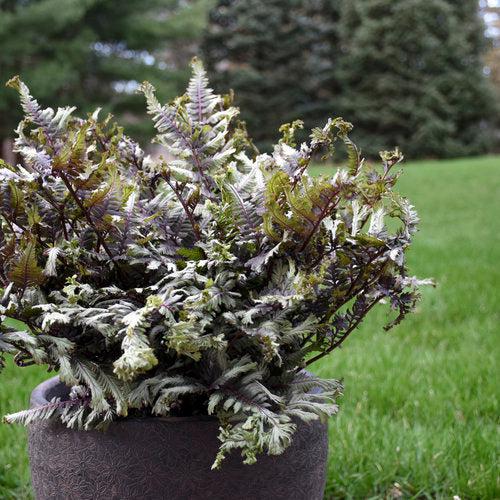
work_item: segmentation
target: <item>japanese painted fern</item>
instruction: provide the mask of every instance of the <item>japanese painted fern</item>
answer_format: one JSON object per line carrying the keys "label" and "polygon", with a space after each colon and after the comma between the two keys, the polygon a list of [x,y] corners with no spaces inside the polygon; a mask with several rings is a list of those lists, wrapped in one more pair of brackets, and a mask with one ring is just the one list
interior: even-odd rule
{"label": "japanese painted fern", "polygon": [[[202,64],[195,61],[187,93],[169,104],[160,105],[149,82],[141,87],[158,133],[155,140],[165,148],[165,158],[154,162],[108,118],[101,119],[98,111],[84,119],[73,116],[74,108],[43,109],[17,77],[7,83],[19,93],[25,116],[18,128],[15,150],[23,160],[19,165],[0,164],[0,274],[1,288],[0,369],[11,354],[18,365],[45,364],[72,390],[66,400],[53,400],[48,406],[5,417],[8,422],[29,423],[38,419],[55,418],[72,428],[92,429],[128,415],[151,416],[211,414],[219,418],[221,447],[214,466],[218,467],[227,453],[238,448],[247,464],[254,462],[259,453],[280,454],[290,445],[298,419],[309,421],[336,413],[340,384],[333,380],[321,380],[303,371],[308,365],[339,347],[377,303],[385,302],[396,312],[388,326],[399,323],[415,304],[420,281],[406,273],[405,255],[418,221],[413,205],[392,190],[398,176],[392,168],[403,159],[398,151],[381,153],[381,167],[367,165],[348,136],[351,125],[339,118],[329,120],[323,128],[312,131],[310,143],[295,144],[294,132],[302,122],[282,126],[283,137],[271,155],[257,153],[229,99],[211,91]],[[318,154],[331,155],[338,144],[347,150],[346,168],[339,168],[333,177],[310,177],[307,168]]]}

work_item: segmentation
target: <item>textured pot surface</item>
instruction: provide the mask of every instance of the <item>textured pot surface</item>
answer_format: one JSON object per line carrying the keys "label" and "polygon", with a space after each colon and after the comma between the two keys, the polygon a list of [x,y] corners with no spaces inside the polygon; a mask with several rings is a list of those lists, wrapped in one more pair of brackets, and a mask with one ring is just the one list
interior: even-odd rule
{"label": "textured pot surface", "polygon": [[[58,499],[155,500],[167,499],[172,500],[258,500],[318,500],[323,499],[328,445],[326,425],[317,422],[306,424],[300,422],[291,447],[280,457],[260,456],[254,465],[243,465],[239,454],[235,453],[227,458],[219,472],[210,469],[218,449],[218,421],[209,417],[163,418],[133,419],[113,423],[106,432],[70,430],[58,423],[40,422],[29,427],[29,448],[33,489],[38,500]],[[64,396],[68,390],[55,378],[38,386],[32,394],[31,406],[38,406],[57,396]]]}

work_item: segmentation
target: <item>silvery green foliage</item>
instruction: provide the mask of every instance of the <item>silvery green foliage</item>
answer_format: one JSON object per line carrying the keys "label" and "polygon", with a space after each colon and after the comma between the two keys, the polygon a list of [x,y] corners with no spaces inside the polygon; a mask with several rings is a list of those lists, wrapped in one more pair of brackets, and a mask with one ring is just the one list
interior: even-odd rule
{"label": "silvery green foliage", "polygon": [[[221,448],[213,466],[218,467],[229,450],[239,449],[246,463],[253,463],[259,453],[281,454],[292,441],[297,419],[309,421],[337,413],[335,399],[342,387],[336,380],[321,380],[303,371],[306,366],[339,347],[377,303],[386,302],[395,313],[388,326],[398,323],[414,306],[420,281],[406,273],[405,254],[419,221],[412,205],[392,190],[398,176],[391,169],[402,159],[398,151],[382,153],[382,167],[367,166],[348,136],[351,125],[338,117],[312,132],[310,142],[296,146],[294,134],[301,122],[282,126],[283,138],[271,154],[257,154],[228,98],[217,95],[210,89],[201,63],[193,62],[193,75],[186,94],[167,105],[160,104],[150,83],[141,87],[167,159],[153,161],[108,118],[101,120],[98,111],[84,120],[73,116],[74,108],[43,109],[17,77],[8,84],[19,91],[25,116],[17,130],[16,150],[23,160],[19,166],[1,164],[1,236],[0,278],[4,292],[1,301],[0,362],[11,352],[17,365],[43,364],[59,372],[62,381],[72,388],[69,401],[53,400],[48,407],[7,416],[8,422],[28,422],[42,418],[58,418],[71,428],[91,429],[128,415],[216,415],[221,422]],[[333,177],[311,177],[306,169],[317,154],[330,155],[337,144],[347,149],[346,168],[339,168]]]}

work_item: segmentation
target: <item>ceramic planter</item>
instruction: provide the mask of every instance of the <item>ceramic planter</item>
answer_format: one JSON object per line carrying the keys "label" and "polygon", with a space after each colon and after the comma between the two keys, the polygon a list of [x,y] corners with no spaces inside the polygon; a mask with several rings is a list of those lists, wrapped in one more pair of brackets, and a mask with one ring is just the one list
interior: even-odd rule
{"label": "ceramic planter", "polygon": [[[42,422],[31,425],[29,429],[29,449],[33,488],[37,500],[82,500],[86,499],[147,500],[235,500],[318,500],[323,499],[328,445],[326,425],[319,422],[308,424],[300,422],[292,444],[282,456],[261,456],[255,465],[243,465],[239,454],[235,453],[228,457],[219,472],[210,469],[218,448],[218,421],[213,417],[185,417],[179,418],[158,418],[130,419],[114,422],[106,432],[70,430],[58,423]],[[43,405],[56,396],[65,397],[69,391],[56,377],[41,384],[32,392],[31,407]]]}

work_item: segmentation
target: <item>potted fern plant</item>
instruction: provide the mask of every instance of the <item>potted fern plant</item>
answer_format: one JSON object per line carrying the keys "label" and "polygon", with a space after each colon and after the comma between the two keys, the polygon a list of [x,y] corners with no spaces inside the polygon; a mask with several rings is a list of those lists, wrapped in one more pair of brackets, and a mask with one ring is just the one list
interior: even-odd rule
{"label": "potted fern plant", "polygon": [[[398,176],[392,169],[403,158],[398,151],[381,153],[381,166],[369,166],[349,138],[350,124],[337,117],[311,133],[310,141],[297,146],[295,137],[300,121],[282,126],[283,135],[272,154],[257,154],[229,97],[216,95],[209,87],[202,63],[193,61],[193,75],[185,95],[161,106],[150,83],[141,86],[166,156],[154,162],[108,118],[100,119],[98,111],[84,119],[73,116],[74,108],[43,109],[17,76],[7,83],[18,91],[25,116],[18,128],[15,150],[23,159],[20,165],[1,164],[1,297],[0,366],[11,359],[19,366],[44,365],[59,374],[34,390],[30,409],[5,417],[6,422],[28,424],[33,488],[38,499],[61,498],[246,498],[321,499],[323,494],[327,449],[326,417],[336,413],[341,386],[337,380],[320,380],[305,369],[340,346],[377,304],[385,301],[395,313],[387,328],[399,323],[414,306],[421,281],[407,274],[404,256],[419,221],[411,204],[393,190]],[[316,155],[330,156],[337,145],[347,150],[345,165],[331,177],[310,177],[308,167]]]}

